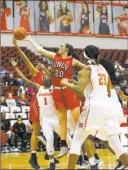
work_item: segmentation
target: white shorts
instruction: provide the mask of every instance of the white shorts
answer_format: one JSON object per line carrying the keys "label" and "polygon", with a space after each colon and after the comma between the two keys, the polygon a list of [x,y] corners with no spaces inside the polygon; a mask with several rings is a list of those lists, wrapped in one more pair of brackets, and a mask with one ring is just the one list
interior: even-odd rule
{"label": "white shorts", "polygon": [[104,125],[104,121],[111,119],[115,119],[115,118],[119,120],[123,112],[122,113],[122,109],[121,107],[115,108],[113,109],[111,104],[107,102],[103,101],[91,101],[91,100],[85,104],[84,109],[80,116],[77,126],[80,127],[86,127],[88,129],[95,129],[95,131],[102,127]]}
{"label": "white shorts", "polygon": [[60,129],[59,120],[58,116],[48,117],[40,116],[40,121],[41,127],[43,131],[44,135],[45,135],[50,132],[54,133],[52,132],[55,131],[58,135],[60,133]]}

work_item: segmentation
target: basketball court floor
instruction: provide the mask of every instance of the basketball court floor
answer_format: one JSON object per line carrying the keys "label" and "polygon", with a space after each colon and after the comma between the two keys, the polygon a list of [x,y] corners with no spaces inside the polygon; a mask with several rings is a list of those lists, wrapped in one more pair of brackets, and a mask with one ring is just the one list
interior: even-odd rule
{"label": "basketball court floor", "polygon": [[[5,169],[9,170],[12,169],[20,170],[21,169],[32,169],[28,162],[30,157],[30,153],[7,153],[5,154],[1,154],[1,168],[2,170]],[[115,156],[114,156],[106,149],[98,149],[97,152],[104,163],[98,168],[101,169],[114,169],[114,168],[116,165],[116,160]],[[41,168],[42,169],[47,169],[49,164],[49,161],[44,160],[44,152],[39,152],[37,153],[38,159],[39,164]],[[67,169],[68,154],[66,156],[60,159],[60,163],[56,165],[56,169]],[[55,158],[57,154],[57,152],[56,151]],[[78,168],[78,167],[79,166],[75,167]]]}

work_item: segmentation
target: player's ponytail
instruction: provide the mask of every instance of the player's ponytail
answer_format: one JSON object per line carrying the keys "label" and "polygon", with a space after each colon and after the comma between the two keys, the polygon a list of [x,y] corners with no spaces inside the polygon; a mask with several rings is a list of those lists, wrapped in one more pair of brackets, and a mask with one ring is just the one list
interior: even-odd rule
{"label": "player's ponytail", "polygon": [[73,46],[67,43],[66,42],[66,47],[68,50],[68,56],[72,56],[73,52],[74,54],[74,50]]}

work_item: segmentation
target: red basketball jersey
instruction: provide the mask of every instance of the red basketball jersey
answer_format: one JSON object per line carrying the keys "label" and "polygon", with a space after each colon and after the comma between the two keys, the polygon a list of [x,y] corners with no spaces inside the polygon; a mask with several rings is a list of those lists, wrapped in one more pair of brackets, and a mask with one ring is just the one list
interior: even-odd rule
{"label": "red basketball jersey", "polygon": [[58,54],[56,54],[53,61],[53,68],[54,74],[52,80],[53,85],[56,86],[61,86],[60,83],[60,81],[64,78],[66,78],[71,79],[73,74],[73,66],[72,68],[73,58],[71,57],[67,58],[63,58]]}
{"label": "red basketball jersey", "polygon": [[32,80],[33,82],[43,86],[44,85],[43,76],[44,78],[44,73],[42,72],[38,72],[36,76],[37,77],[32,77]]}

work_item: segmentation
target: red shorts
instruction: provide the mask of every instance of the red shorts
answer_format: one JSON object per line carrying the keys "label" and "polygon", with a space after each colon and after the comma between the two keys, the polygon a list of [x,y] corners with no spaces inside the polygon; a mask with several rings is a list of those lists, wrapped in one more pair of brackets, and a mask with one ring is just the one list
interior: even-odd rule
{"label": "red shorts", "polygon": [[60,90],[54,89],[53,94],[53,101],[54,99],[56,109],[62,109],[64,108],[68,110],[73,109],[80,106],[80,103],[79,96],[72,91],[68,88],[67,88],[63,90]]}
{"label": "red shorts", "polygon": [[29,117],[30,121],[35,122],[39,122],[39,109],[38,102],[36,98],[36,95],[32,96],[32,98],[30,104],[30,113]]}

